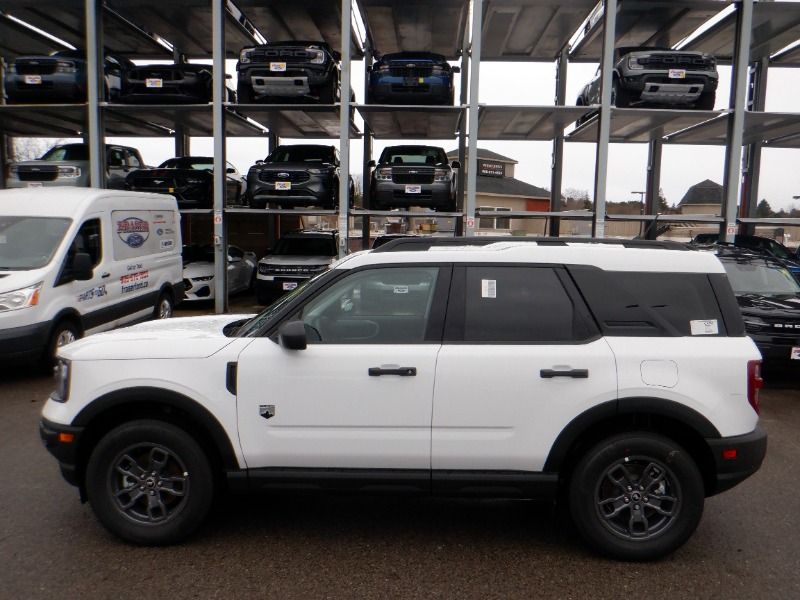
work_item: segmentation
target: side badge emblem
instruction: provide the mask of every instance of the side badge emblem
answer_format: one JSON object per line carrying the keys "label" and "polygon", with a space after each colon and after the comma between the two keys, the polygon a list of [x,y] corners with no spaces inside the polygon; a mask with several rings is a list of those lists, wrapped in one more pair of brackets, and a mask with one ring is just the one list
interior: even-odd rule
{"label": "side badge emblem", "polygon": [[266,419],[269,419],[275,416],[275,405],[259,405],[259,412],[260,416]]}

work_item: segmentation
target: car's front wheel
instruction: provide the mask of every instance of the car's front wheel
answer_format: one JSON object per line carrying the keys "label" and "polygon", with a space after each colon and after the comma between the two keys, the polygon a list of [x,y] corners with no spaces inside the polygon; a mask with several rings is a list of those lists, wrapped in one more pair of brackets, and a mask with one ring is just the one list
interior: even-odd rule
{"label": "car's front wheel", "polygon": [[93,511],[104,526],[119,537],[129,542],[148,545],[161,545],[175,543],[189,536],[202,522],[210,509],[214,490],[213,477],[208,458],[195,440],[182,429],[169,423],[153,420],[137,420],[122,425],[112,430],[101,439],[91,454],[86,470],[86,489]]}
{"label": "car's front wheel", "polygon": [[635,561],[656,559],[672,553],[686,541],[697,527],[703,511],[704,489],[701,475],[693,459],[683,448],[669,438],[647,432],[622,433],[605,439],[586,452],[578,462],[572,474],[569,489],[570,512],[578,529],[587,542],[601,553],[617,559]]}

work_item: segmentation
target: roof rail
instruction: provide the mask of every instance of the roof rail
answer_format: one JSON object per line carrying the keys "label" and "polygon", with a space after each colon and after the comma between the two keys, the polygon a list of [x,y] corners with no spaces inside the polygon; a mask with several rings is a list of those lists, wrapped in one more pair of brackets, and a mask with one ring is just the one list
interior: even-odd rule
{"label": "roof rail", "polygon": [[597,238],[508,236],[439,237],[420,236],[419,237],[399,238],[386,243],[372,252],[413,251],[428,251],[431,247],[464,246],[483,246],[500,242],[533,242],[541,246],[563,246],[576,243],[616,245],[628,248],[655,248],[677,250],[689,250],[684,243],[662,240],[617,239]]}

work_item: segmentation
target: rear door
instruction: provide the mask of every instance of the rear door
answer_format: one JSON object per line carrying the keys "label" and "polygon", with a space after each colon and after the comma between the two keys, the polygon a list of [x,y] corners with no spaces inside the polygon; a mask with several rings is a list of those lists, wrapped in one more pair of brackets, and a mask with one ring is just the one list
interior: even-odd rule
{"label": "rear door", "polygon": [[443,346],[438,358],[433,412],[432,461],[435,485],[446,485],[447,471],[502,471],[535,472],[542,470],[551,447],[557,436],[571,420],[592,406],[615,399],[617,386],[614,357],[606,341],[602,338],[567,274],[560,267],[517,265],[473,265],[455,269]]}

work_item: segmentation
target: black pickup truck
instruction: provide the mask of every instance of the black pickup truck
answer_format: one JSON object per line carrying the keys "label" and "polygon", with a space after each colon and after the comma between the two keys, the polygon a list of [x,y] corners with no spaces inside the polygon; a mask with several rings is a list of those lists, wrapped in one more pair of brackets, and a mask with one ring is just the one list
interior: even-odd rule
{"label": "black pickup truck", "polygon": [[310,100],[324,104],[332,104],[340,99],[340,53],[332,49],[327,43],[310,41],[285,41],[243,48],[236,66],[238,75],[238,102],[244,104],[263,101],[300,100]]}

